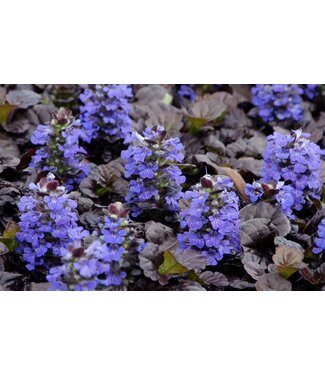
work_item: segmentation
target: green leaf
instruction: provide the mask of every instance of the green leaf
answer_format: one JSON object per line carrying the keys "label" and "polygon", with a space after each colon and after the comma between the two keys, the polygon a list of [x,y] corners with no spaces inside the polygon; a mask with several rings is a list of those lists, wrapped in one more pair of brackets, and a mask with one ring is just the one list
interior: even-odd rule
{"label": "green leaf", "polygon": [[184,273],[188,271],[188,269],[179,263],[177,261],[173,255],[170,251],[165,251],[163,255],[164,259],[163,263],[159,266],[158,270],[161,275],[180,274]]}
{"label": "green leaf", "polygon": [[11,252],[15,250],[18,246],[18,241],[17,243],[16,237],[17,231],[18,233],[20,229],[18,225],[16,224],[5,230],[2,237],[0,237],[0,242],[4,244],[8,249]]}
{"label": "green leaf", "polygon": [[172,95],[171,95],[167,92],[163,98],[162,101],[164,104],[169,105],[172,103],[173,97]]}
{"label": "green leaf", "polygon": [[277,267],[277,269],[278,273],[284,277],[286,279],[287,279],[293,274],[298,271],[298,269],[293,267]]}
{"label": "green leaf", "polygon": [[199,277],[193,270],[191,270],[188,275],[189,280],[191,280],[197,282],[202,285],[204,285],[204,281],[201,279]]}
{"label": "green leaf", "polygon": [[95,193],[97,193],[95,194],[99,197],[103,197],[109,194],[111,190],[108,189],[104,187],[100,188],[98,188]]}
{"label": "green leaf", "polygon": [[4,244],[10,252],[12,252],[18,247],[18,243],[16,239],[12,239],[3,237],[0,237],[0,242]]}
{"label": "green leaf", "polygon": [[10,112],[16,108],[17,107],[16,105],[6,104],[0,104],[0,124],[4,124],[7,123]]}
{"label": "green leaf", "polygon": [[186,117],[189,122],[189,132],[193,135],[198,135],[202,127],[210,121],[204,118],[195,118],[187,116]]}

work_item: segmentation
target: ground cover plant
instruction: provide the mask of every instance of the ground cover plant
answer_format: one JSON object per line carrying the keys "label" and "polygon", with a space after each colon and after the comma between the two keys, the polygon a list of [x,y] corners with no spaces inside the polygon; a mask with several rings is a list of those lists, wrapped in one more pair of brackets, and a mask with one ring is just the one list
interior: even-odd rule
{"label": "ground cover plant", "polygon": [[186,291],[278,290],[323,290],[325,286],[325,197],[324,192],[325,166],[325,86],[318,84],[273,84],[239,85],[216,84],[134,85],[99,84],[93,85],[0,85],[0,290],[44,290],[77,291],[97,290]]}

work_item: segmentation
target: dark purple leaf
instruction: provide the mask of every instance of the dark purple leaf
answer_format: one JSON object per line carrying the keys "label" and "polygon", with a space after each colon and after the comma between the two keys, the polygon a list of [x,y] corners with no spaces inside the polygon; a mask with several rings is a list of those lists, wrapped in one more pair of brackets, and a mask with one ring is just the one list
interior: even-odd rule
{"label": "dark purple leaf", "polygon": [[283,277],[277,273],[269,273],[260,277],[257,281],[255,285],[257,291],[290,291],[292,290],[292,286],[290,282]]}
{"label": "dark purple leaf", "polygon": [[14,90],[9,92],[6,97],[9,104],[15,105],[19,108],[23,109],[27,109],[27,108],[35,105],[38,104],[42,96],[38,94],[31,90],[26,90],[22,89],[24,90]]}
{"label": "dark purple leaf", "polygon": [[206,257],[203,256],[200,252],[193,250],[180,250],[176,249],[178,250],[173,250],[171,251],[178,263],[179,263],[185,267],[189,270],[198,269],[204,269],[208,264]]}
{"label": "dark purple leaf", "polygon": [[256,204],[251,204],[243,208],[240,212],[240,217],[241,221],[240,228],[241,243],[244,248],[251,249],[261,249],[272,242],[275,236],[285,236],[290,232],[291,228],[289,220],[279,207],[275,207],[269,203],[265,202],[260,202]]}
{"label": "dark purple leaf", "polygon": [[265,271],[267,268],[266,262],[259,256],[250,252],[246,252],[243,256],[242,261],[245,270],[254,280],[258,280],[261,276],[265,274]]}
{"label": "dark purple leaf", "polygon": [[152,85],[145,86],[139,89],[136,94],[137,104],[146,105],[148,105],[155,102],[162,102],[168,92],[163,86],[159,85],[152,84]]}
{"label": "dark purple leaf", "polygon": [[3,128],[7,133],[20,135],[26,133],[30,127],[30,125],[28,121],[23,119],[24,120],[19,120],[4,124],[3,127]]}
{"label": "dark purple leaf", "polygon": [[316,270],[310,269],[312,268],[306,267],[304,268],[299,270],[300,275],[306,280],[310,283],[314,285],[323,284],[325,284],[325,263],[322,263]]}
{"label": "dark purple leaf", "polygon": [[158,222],[152,221],[152,220],[145,223],[145,234],[147,241],[161,246],[162,249],[165,249],[169,247],[173,244],[177,245],[176,244],[176,238],[172,229],[172,228]]}
{"label": "dark purple leaf", "polygon": [[169,278],[167,275],[163,275],[158,272],[158,268],[162,263],[164,259],[163,254],[163,250],[157,245],[150,243],[148,243],[139,255],[139,266],[143,271],[144,275],[154,281],[158,281],[162,285],[167,285]]}
{"label": "dark purple leaf", "polygon": [[206,271],[198,275],[200,279],[201,280],[202,280],[204,284],[209,285],[213,285],[219,287],[224,287],[229,285],[228,278],[227,280],[226,276],[219,272]]}
{"label": "dark purple leaf", "polygon": [[199,283],[195,281],[189,280],[180,280],[178,283],[177,287],[173,290],[182,291],[206,291],[206,289]]}
{"label": "dark purple leaf", "polygon": [[232,277],[228,277],[229,284],[232,288],[241,290],[246,289],[251,289],[255,288],[255,284],[254,283],[243,280],[237,277],[231,276]]}

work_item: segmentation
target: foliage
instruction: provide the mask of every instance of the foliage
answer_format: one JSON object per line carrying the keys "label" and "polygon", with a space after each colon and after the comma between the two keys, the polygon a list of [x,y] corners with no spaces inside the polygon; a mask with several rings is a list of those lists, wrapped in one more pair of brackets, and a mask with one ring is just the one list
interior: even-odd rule
{"label": "foliage", "polygon": [[324,86],[315,84],[289,85],[219,85],[215,84],[185,85],[129,85],[100,84],[96,85],[0,85],[0,290],[135,290],[210,291],[256,290],[260,291],[325,290],[325,216],[323,183],[325,179],[325,113]]}

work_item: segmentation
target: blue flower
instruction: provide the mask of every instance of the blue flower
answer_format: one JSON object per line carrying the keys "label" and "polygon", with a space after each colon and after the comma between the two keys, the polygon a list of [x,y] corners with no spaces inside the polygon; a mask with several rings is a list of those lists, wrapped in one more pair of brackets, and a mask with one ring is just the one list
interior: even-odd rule
{"label": "blue flower", "polygon": [[48,171],[59,174],[65,181],[66,187],[68,191],[72,190],[74,184],[77,184],[90,173],[90,168],[88,163],[84,162],[86,152],[79,144],[80,138],[82,133],[80,122],[73,118],[70,111],[62,108],[54,114],[51,123],[47,125],[39,125],[36,130],[31,139],[33,144],[42,146],[33,157],[29,166],[39,169],[41,171]]}
{"label": "blue flower", "polygon": [[124,269],[125,261],[128,255],[134,252],[140,252],[143,248],[144,244],[142,240],[136,239],[133,234],[128,216],[127,211],[119,201],[108,206],[104,221],[100,227],[100,231],[91,234],[80,227],[71,228],[68,232],[70,242],[61,248],[61,264],[50,269],[47,279],[51,285],[51,290],[99,290],[109,286],[119,286],[127,275]]}
{"label": "blue flower", "polygon": [[[109,229],[103,229],[102,232],[104,236],[106,242],[112,245],[121,244],[123,243],[124,237],[127,233],[125,229],[120,229],[116,229],[109,224],[111,224],[110,220],[106,217],[106,227]],[[116,227],[119,228],[121,222],[116,222]]]}
{"label": "blue flower", "polygon": [[225,254],[234,254],[240,251],[239,230],[239,201],[237,196],[233,191],[233,184],[230,178],[223,176],[212,177],[207,175],[201,179],[201,184],[195,185],[193,189],[184,193],[184,198],[189,201],[188,208],[184,208],[180,213],[181,222],[179,227],[185,231],[178,235],[179,245],[181,249],[193,249],[201,252],[207,259],[210,265],[215,265],[222,259]]}
{"label": "blue flower", "polygon": [[131,108],[128,99],[132,98],[132,91],[129,85],[108,84],[106,85],[84,85],[84,92],[79,96],[83,104],[80,108],[81,116],[81,122],[84,129],[83,135],[83,139],[87,142],[107,134],[112,142],[119,139],[126,140],[129,138],[131,131],[131,119],[129,115]]}
{"label": "blue flower", "polygon": [[264,195],[264,191],[262,185],[258,182],[254,181],[253,184],[246,184],[245,192],[246,192],[252,203],[254,203],[258,201]]}
{"label": "blue flower", "polygon": [[257,108],[258,116],[266,123],[275,121],[284,122],[282,121],[297,122],[301,121],[304,117],[303,113],[302,100],[303,89],[298,86],[300,85],[280,84],[257,84],[252,89],[252,102]]}
{"label": "blue flower", "polygon": [[280,191],[276,196],[276,200],[280,203],[285,213],[291,218],[295,218],[294,211],[300,211],[310,198],[319,199],[322,189],[321,166],[321,153],[320,147],[309,140],[310,135],[297,130],[288,135],[276,132],[268,137],[268,143],[264,155],[264,162],[261,173],[263,182],[267,183],[272,182],[276,183],[276,189]]}
{"label": "blue flower", "polygon": [[95,290],[102,285],[102,280],[107,279],[110,272],[110,265],[105,259],[108,249],[106,244],[101,239],[93,241],[88,246],[84,243],[89,234],[81,228],[78,228],[78,231],[69,231],[70,243],[65,247],[61,248],[61,265],[52,267],[47,275],[47,279],[50,283],[50,290],[65,291],[69,290],[76,291],[84,291]]}
{"label": "blue flower", "polygon": [[315,241],[313,249],[313,253],[318,254],[324,251],[325,249],[325,219],[321,219],[323,220],[319,223],[317,231],[317,237]]}
{"label": "blue flower", "polygon": [[308,99],[312,101],[313,100],[320,95],[320,89],[321,85],[319,84],[306,84],[304,85],[303,86],[303,90],[304,94]]}
{"label": "blue flower", "polygon": [[132,135],[131,139],[133,143],[121,155],[123,160],[125,160],[125,177],[130,178],[129,192],[126,198],[127,203],[131,206],[133,216],[139,215],[143,210],[146,204],[150,204],[154,207],[175,212],[179,211],[179,206],[178,202],[182,195],[181,186],[186,180],[180,169],[175,163],[182,162],[184,157],[183,152],[183,146],[178,138],[165,139],[166,133],[162,126],[156,126],[158,127],[148,128],[143,132],[143,136],[135,132]]}
{"label": "blue flower", "polygon": [[194,85],[181,85],[177,93],[180,96],[188,99],[193,102],[196,100],[197,96],[196,91],[195,93]]}
{"label": "blue flower", "polygon": [[142,250],[143,246],[143,241],[135,239],[129,226],[129,218],[122,204],[118,202],[110,205],[108,208],[108,215],[105,220],[101,233],[103,237],[103,241],[107,244],[107,252],[103,259],[110,264],[110,273],[106,275],[106,279],[102,280],[103,285],[119,285],[126,274],[122,269],[124,262],[124,257],[133,252],[138,252]]}
{"label": "blue flower", "polygon": [[31,142],[34,144],[42,145],[46,145],[49,141],[52,134],[53,134],[51,129],[49,126],[45,125],[39,125],[36,130],[33,134],[31,138]]}
{"label": "blue flower", "polygon": [[39,266],[48,267],[51,257],[60,257],[61,251],[61,247],[68,243],[69,239],[68,233],[70,229],[77,227],[77,215],[75,211],[76,203],[69,199],[65,191],[54,178],[53,174],[49,173],[47,178],[42,178],[37,185],[31,184],[30,187],[32,192],[32,196],[23,196],[18,204],[20,215],[20,231],[16,235],[19,245],[17,252],[21,254],[28,270],[32,270]]}

